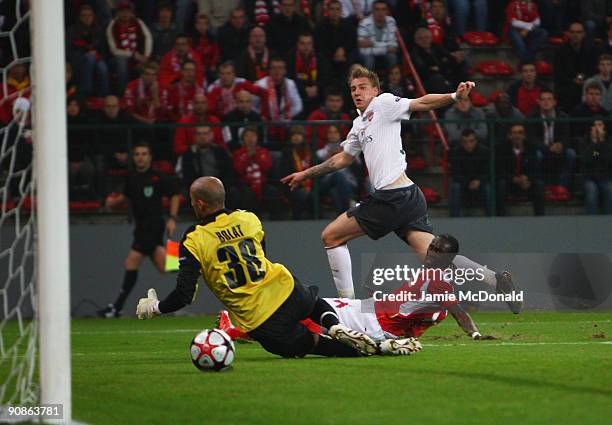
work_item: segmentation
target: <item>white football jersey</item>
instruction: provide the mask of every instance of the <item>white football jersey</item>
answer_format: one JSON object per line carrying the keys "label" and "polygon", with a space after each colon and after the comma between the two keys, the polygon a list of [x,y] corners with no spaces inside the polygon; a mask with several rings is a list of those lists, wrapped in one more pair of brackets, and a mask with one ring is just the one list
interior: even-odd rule
{"label": "white football jersey", "polygon": [[342,145],[345,152],[355,157],[363,152],[371,183],[378,190],[396,181],[405,171],[407,165],[401,139],[401,120],[410,118],[409,106],[411,99],[397,97],[389,93],[383,93],[373,99],[363,113],[358,110],[359,116],[354,119],[352,128]]}

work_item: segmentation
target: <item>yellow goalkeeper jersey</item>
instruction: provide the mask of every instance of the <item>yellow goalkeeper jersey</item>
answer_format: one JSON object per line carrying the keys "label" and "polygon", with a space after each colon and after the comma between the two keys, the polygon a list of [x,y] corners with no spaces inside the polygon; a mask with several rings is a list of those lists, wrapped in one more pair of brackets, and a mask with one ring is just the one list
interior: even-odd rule
{"label": "yellow goalkeeper jersey", "polygon": [[293,290],[294,284],[293,277],[286,267],[278,263],[272,263],[265,257],[264,246],[264,233],[261,222],[255,214],[240,210],[221,210],[190,229],[186,232],[182,244],[200,262],[202,275],[206,284],[217,298],[226,306],[235,325],[245,332],[255,329],[271,316],[289,296]]}

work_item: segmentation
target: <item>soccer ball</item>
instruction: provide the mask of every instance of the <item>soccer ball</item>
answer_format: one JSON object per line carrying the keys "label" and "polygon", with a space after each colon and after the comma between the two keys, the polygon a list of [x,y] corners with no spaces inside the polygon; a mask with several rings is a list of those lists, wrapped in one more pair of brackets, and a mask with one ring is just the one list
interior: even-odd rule
{"label": "soccer ball", "polygon": [[222,371],[228,369],[234,360],[235,350],[234,344],[230,337],[223,331],[219,329],[206,329],[195,336],[191,343],[190,352],[193,364],[199,369],[203,371]]}

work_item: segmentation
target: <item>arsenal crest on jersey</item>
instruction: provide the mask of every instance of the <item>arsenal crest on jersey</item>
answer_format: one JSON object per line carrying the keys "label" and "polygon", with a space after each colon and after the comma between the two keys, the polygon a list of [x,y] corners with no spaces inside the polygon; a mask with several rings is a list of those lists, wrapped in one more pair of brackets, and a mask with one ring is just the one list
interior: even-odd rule
{"label": "arsenal crest on jersey", "polygon": [[374,114],[374,112],[373,111],[369,111],[366,115],[366,120],[367,118],[368,122],[371,122],[373,118]]}

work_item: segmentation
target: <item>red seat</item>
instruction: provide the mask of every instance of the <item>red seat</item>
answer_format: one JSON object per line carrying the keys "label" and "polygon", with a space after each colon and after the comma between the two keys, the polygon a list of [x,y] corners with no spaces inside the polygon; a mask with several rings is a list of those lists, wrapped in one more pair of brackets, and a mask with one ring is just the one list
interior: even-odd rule
{"label": "red seat", "polygon": [[493,46],[498,45],[500,41],[498,37],[494,34],[490,32],[483,32],[482,35],[485,45],[489,46]]}
{"label": "red seat", "polygon": [[88,97],[85,102],[86,106],[87,109],[92,110],[102,110],[104,106],[104,98],[102,97]]}
{"label": "red seat", "polygon": [[436,203],[439,201],[440,197],[438,193],[434,189],[427,187],[421,187],[421,189],[426,199],[427,203],[431,204],[432,203]]}
{"label": "red seat", "polygon": [[494,103],[497,99],[499,95],[505,93],[503,90],[496,90],[498,91],[494,91],[490,96],[490,101]]}
{"label": "red seat", "polygon": [[175,173],[175,167],[173,163],[169,161],[154,161],[152,164],[152,168],[164,174],[169,175],[174,175]]}
{"label": "red seat", "polygon": [[102,203],[97,200],[89,200],[85,201],[70,201],[69,206],[70,210],[76,212],[93,212],[98,210],[102,207]]}
{"label": "red seat", "polygon": [[548,40],[549,44],[557,46],[566,43],[568,39],[568,35],[569,34],[565,33],[561,36],[550,36]]}
{"label": "red seat", "polygon": [[494,61],[497,69],[498,74],[504,76],[509,76],[514,75],[515,71],[513,67],[504,61],[498,60],[499,61]]}
{"label": "red seat", "polygon": [[485,96],[480,93],[476,91],[472,91],[471,94],[471,98],[472,104],[476,107],[482,107],[486,106],[489,102],[489,101]]}
{"label": "red seat", "polygon": [[553,74],[553,66],[549,63],[545,61],[541,60],[539,60],[535,62],[535,64],[536,70],[539,75],[549,76]]}
{"label": "red seat", "polygon": [[475,32],[468,32],[464,33],[463,38],[465,42],[473,46],[483,46],[485,45],[485,41],[481,33]]}
{"label": "red seat", "polygon": [[408,159],[407,162],[408,167],[411,171],[422,170],[426,168],[426,163],[424,159],[420,157],[414,157]]}
{"label": "red seat", "polygon": [[128,169],[126,168],[113,168],[107,170],[107,174],[108,176],[117,177],[122,177],[127,176],[128,172]]}
{"label": "red seat", "polygon": [[496,76],[498,72],[497,65],[496,67],[495,61],[490,61],[486,60],[479,63],[476,67],[477,71],[483,75],[486,76]]}
{"label": "red seat", "polygon": [[556,185],[546,185],[545,188],[545,201],[562,202],[570,200],[570,195],[568,191],[564,186]]}

